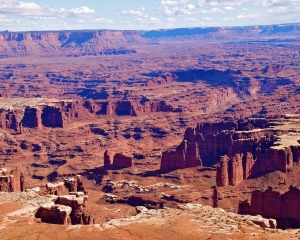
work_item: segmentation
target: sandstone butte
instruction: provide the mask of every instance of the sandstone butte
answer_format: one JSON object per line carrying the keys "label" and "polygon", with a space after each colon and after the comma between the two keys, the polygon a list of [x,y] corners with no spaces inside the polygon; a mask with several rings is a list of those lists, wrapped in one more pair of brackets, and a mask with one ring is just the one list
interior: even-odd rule
{"label": "sandstone butte", "polygon": [[215,239],[263,239],[298,239],[300,224],[299,206],[300,194],[300,120],[299,42],[300,32],[299,23],[267,26],[226,28],[200,28],[147,31],[92,30],[74,31],[26,32],[0,32],[0,219],[1,237],[5,239],[32,239],[53,236],[57,239],[143,239]]}

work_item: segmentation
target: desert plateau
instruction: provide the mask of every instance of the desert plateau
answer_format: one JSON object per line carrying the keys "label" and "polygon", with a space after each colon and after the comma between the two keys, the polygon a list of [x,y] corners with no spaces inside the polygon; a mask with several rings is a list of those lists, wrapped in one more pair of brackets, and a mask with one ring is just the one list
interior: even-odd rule
{"label": "desert plateau", "polygon": [[227,27],[204,27],[151,30],[96,30],[0,31],[0,239],[178,239],[300,239],[300,23]]}

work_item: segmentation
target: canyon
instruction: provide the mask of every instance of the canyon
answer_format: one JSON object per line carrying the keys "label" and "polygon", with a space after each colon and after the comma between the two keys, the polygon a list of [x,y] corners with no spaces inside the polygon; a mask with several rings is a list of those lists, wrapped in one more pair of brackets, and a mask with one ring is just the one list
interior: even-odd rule
{"label": "canyon", "polygon": [[[105,239],[128,238],[132,239],[153,238],[195,239],[204,238],[260,239],[264,237],[298,239],[300,172],[300,93],[300,65],[299,24],[278,25],[226,28],[200,28],[139,31],[98,30],[33,32],[0,32],[0,198],[1,236],[14,239],[28,233],[28,239],[50,233],[61,239],[101,236]],[[12,231],[17,226],[18,232]]]}

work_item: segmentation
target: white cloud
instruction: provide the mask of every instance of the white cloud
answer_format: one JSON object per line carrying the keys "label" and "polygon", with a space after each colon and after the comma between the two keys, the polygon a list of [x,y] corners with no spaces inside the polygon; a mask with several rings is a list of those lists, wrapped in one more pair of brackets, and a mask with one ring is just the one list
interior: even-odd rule
{"label": "white cloud", "polygon": [[161,6],[170,6],[177,5],[180,3],[177,1],[167,0],[163,0],[161,1],[156,5]]}
{"label": "white cloud", "polygon": [[166,17],[166,21],[170,23],[176,22],[176,18],[168,17]]}
{"label": "white cloud", "polygon": [[291,5],[298,6],[300,4],[300,0],[256,0],[255,4],[257,5],[268,6],[293,6]]}
{"label": "white cloud", "polygon": [[98,18],[94,20],[93,19],[92,23],[101,23],[110,24],[114,24],[114,21],[110,19],[104,18]]}
{"label": "white cloud", "polygon": [[140,8],[139,8],[135,10],[124,11],[123,10],[121,14],[124,15],[133,16],[137,16],[142,17],[144,15],[145,9],[144,7]]}
{"label": "white cloud", "polygon": [[59,18],[72,17],[80,17],[93,15],[96,11],[92,9],[85,6],[79,7],[80,8],[65,9],[63,8],[57,9],[46,6],[42,6],[32,2],[27,3],[14,0],[0,0],[0,14],[15,15],[19,17],[29,17],[27,18],[34,17],[48,18],[51,17]]}

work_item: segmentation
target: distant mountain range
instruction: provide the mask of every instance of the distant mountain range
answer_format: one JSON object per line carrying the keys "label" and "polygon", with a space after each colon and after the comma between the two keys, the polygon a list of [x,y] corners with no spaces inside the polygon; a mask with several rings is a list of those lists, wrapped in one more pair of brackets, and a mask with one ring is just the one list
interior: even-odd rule
{"label": "distant mountain range", "polygon": [[295,24],[288,24],[272,25],[256,26],[234,27],[220,27],[198,28],[189,28],[167,29],[155,30],[149,31],[145,31],[141,32],[141,36],[145,38],[151,39],[156,38],[170,38],[187,37],[191,37],[195,38],[199,40],[220,40],[240,38],[258,38],[267,37],[271,38],[278,37],[300,37],[300,24],[299,23]]}
{"label": "distant mountain range", "polygon": [[88,55],[99,55],[128,54],[135,53],[134,45],[146,44],[152,41],[170,41],[174,40],[179,41],[191,40],[200,41],[229,41],[233,42],[244,41],[300,41],[300,23],[295,24],[289,24],[239,27],[220,27],[198,28],[188,28],[168,29],[145,31],[100,30],[60,31],[47,31],[25,32],[14,32],[6,31],[0,32],[0,57],[28,56],[65,56],[74,57]]}

